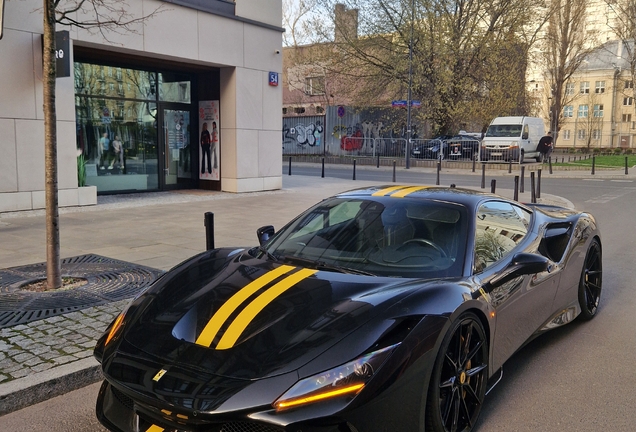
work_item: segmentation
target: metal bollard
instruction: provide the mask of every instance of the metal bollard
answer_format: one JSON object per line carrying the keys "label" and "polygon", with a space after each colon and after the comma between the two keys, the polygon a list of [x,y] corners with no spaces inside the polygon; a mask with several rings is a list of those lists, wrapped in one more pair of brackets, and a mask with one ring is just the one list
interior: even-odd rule
{"label": "metal bollard", "polygon": [[356,180],[356,159],[353,159],[353,178],[351,179]]}
{"label": "metal bollard", "polygon": [[472,171],[474,174],[475,170],[476,162],[476,157],[473,157],[472,162]]}
{"label": "metal bollard", "polygon": [[595,175],[595,156],[596,155],[592,156],[592,163],[591,174],[594,175]]}
{"label": "metal bollard", "polygon": [[441,166],[441,162],[439,159],[437,162],[437,172],[436,181],[436,185],[440,185],[440,176]]}
{"label": "metal bollard", "polygon": [[512,167],[512,159],[509,159],[509,162],[508,173],[511,173]]}
{"label": "metal bollard", "polygon": [[206,212],[204,215],[205,237],[206,237],[206,250],[210,250],[214,249],[214,214],[211,212]]}
{"label": "metal bollard", "polygon": [[626,155],[625,160],[625,175],[629,174],[628,173],[628,158]]}
{"label": "metal bollard", "polygon": [[538,169],[537,174],[537,183],[536,194],[536,198],[539,199],[541,194],[541,178],[542,170],[540,169]]}
{"label": "metal bollard", "polygon": [[537,202],[535,190],[535,173],[533,172],[531,172],[531,203],[535,203]]}
{"label": "metal bollard", "polygon": [[492,179],[491,182],[491,193],[496,193],[496,179]]}
{"label": "metal bollard", "polygon": [[380,164],[380,155],[378,151],[377,157],[376,168],[379,168]]}
{"label": "metal bollard", "polygon": [[551,158],[550,156],[548,160],[549,164],[549,173],[552,174],[553,174],[552,165]]}
{"label": "metal bollard", "polygon": [[289,157],[289,162],[288,175],[292,176],[291,175],[291,169],[292,161],[292,157]]}
{"label": "metal bollard", "polygon": [[325,176],[325,159],[323,156],[322,161],[322,166],[321,177],[324,178]]}
{"label": "metal bollard", "polygon": [[524,181],[525,167],[523,166],[521,166],[521,170],[520,185],[520,193],[524,193]]}
{"label": "metal bollard", "polygon": [[519,186],[519,176],[515,176],[514,179],[514,192],[513,199],[516,201],[518,201]]}
{"label": "metal bollard", "polygon": [[392,181],[395,182],[396,182],[396,160],[394,160],[393,163],[393,172]]}

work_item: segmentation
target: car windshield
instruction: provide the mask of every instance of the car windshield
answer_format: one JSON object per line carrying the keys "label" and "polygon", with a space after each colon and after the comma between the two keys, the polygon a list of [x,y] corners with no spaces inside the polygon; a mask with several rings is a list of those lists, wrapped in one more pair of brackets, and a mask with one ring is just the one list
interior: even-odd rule
{"label": "car windshield", "polygon": [[312,266],[320,269],[383,276],[429,278],[461,275],[464,259],[467,234],[466,209],[460,205],[416,198],[367,197],[363,198],[335,197],[324,201],[303,213],[280,231],[261,249],[262,255],[274,260]]}
{"label": "car windshield", "polygon": [[488,127],[485,137],[521,137],[522,125],[492,125]]}

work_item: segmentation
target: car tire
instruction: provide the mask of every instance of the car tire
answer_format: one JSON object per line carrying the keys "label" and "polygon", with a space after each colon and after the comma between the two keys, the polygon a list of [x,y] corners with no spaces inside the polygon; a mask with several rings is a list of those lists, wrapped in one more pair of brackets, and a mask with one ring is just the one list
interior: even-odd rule
{"label": "car tire", "polygon": [[452,323],[450,328],[443,340],[436,358],[429,385],[426,410],[426,432],[441,432],[453,430],[468,432],[472,429],[476,422],[482,407],[487,384],[488,368],[488,343],[482,323],[474,313],[468,312],[463,314]]}
{"label": "car tire", "polygon": [[579,318],[583,320],[590,320],[596,316],[601,295],[602,289],[602,253],[599,241],[595,239],[591,242],[586,255],[581,274],[578,293],[578,298],[581,311]]}
{"label": "car tire", "polygon": [[537,155],[535,158],[536,162],[541,163],[543,160],[543,155],[541,152],[538,157]]}

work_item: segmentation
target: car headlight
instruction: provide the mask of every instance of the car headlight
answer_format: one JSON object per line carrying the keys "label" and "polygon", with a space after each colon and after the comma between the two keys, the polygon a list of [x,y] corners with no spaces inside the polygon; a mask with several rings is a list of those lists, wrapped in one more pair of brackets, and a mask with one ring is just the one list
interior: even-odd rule
{"label": "car headlight", "polygon": [[352,361],[338,367],[299,381],[278,399],[273,405],[276,410],[280,411],[330,399],[346,396],[352,397],[358,394],[376,373],[384,362],[399,343],[364,355]]}
{"label": "car headlight", "polygon": [[107,337],[106,338],[103,346],[107,346],[110,341],[114,339],[121,329],[124,323],[125,311],[121,313],[120,313],[113,323]]}
{"label": "car headlight", "polygon": [[512,141],[510,145],[510,148],[518,148],[518,142],[516,141]]}

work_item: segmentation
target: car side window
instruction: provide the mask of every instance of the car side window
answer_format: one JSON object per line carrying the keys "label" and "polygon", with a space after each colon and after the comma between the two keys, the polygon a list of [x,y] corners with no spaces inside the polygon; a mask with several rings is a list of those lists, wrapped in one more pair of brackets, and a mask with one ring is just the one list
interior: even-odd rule
{"label": "car side window", "polygon": [[524,238],[528,231],[531,214],[519,207],[500,201],[489,201],[481,205],[477,211],[476,222],[474,260],[474,272],[478,273],[507,256],[518,243]]}

